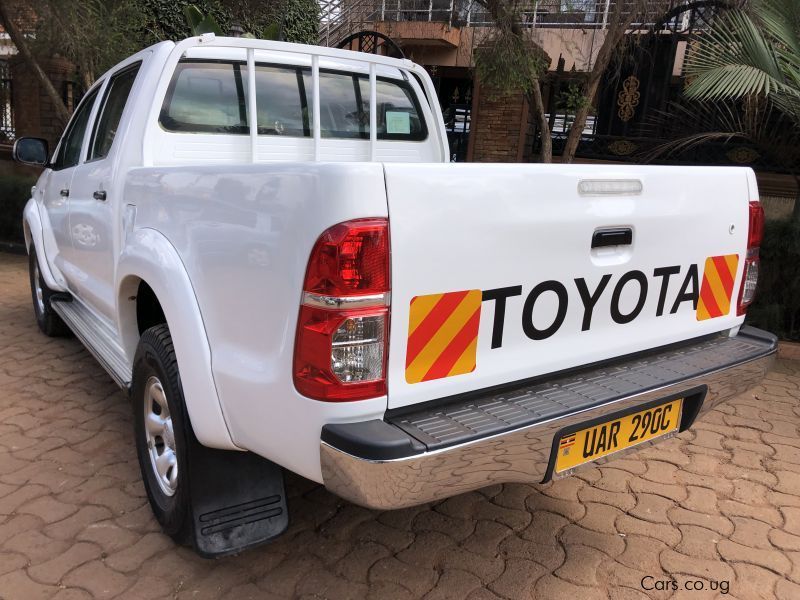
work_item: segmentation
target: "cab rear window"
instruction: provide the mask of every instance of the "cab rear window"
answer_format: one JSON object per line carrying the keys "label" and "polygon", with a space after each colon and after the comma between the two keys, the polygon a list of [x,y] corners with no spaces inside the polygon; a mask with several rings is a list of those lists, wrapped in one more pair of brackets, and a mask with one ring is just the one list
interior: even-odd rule
{"label": "cab rear window", "polygon": [[[178,64],[161,109],[159,121],[164,129],[175,132],[249,134],[247,107],[248,80],[245,63],[237,62],[185,60]],[[258,134],[311,138],[313,126],[311,69],[307,68],[256,64],[256,97]],[[320,136],[327,138],[369,138],[369,79],[365,75],[336,71],[320,70]],[[376,82],[377,116],[377,138],[382,140],[419,141],[426,139],[427,129],[418,103],[410,85],[405,81],[379,77]]]}

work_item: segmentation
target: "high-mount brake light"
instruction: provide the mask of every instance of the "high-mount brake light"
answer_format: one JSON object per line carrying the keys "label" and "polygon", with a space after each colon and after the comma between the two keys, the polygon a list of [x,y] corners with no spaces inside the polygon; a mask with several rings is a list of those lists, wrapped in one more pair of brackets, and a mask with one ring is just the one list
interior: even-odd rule
{"label": "high-mount brake light", "polygon": [[390,292],[388,221],[382,217],[348,221],[329,228],[318,239],[310,255],[303,287],[303,298],[297,326],[293,370],[295,387],[303,395],[313,399],[328,401],[352,401],[386,395],[386,374]]}
{"label": "high-mount brake light", "polygon": [[757,201],[751,201],[749,205],[749,220],[747,253],[745,259],[737,309],[737,316],[745,315],[749,306],[754,300],[757,286],[760,263],[759,250],[763,237],[765,216],[762,205]]}

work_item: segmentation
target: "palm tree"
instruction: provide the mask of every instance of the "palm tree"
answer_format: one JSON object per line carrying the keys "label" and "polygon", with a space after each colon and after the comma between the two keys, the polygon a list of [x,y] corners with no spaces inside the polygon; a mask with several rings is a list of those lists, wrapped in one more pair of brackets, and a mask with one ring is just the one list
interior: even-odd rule
{"label": "palm tree", "polygon": [[704,131],[700,128],[671,144],[675,148],[715,140],[744,139],[756,146],[765,154],[782,163],[799,184],[791,222],[770,222],[762,251],[761,297],[747,314],[750,322],[779,332],[790,339],[797,339],[800,323],[797,268],[800,263],[800,140],[800,13],[797,0],[752,0],[744,9],[733,9],[719,17],[710,31],[703,34],[687,61],[688,84],[684,92],[689,104],[682,106],[682,112],[672,107],[673,117],[684,118],[684,128],[701,120],[709,127],[716,127],[717,131]]}
{"label": "palm tree", "polygon": [[[795,0],[753,0],[741,8],[731,9],[720,16],[711,29],[700,37],[697,45],[689,54],[686,65],[687,85],[683,93],[699,114],[713,112],[717,118],[708,120],[722,130],[704,132],[695,130],[694,134],[677,141],[678,146],[728,138],[745,139],[762,149],[765,154],[776,155],[798,183],[798,195],[795,200],[793,219],[800,224],[800,166],[798,162],[797,143],[800,138],[800,11]],[[776,152],[781,145],[785,150]]]}
{"label": "palm tree", "polygon": [[687,98],[704,101],[740,100],[750,96],[760,96],[766,98],[780,111],[800,127],[800,14],[796,0],[754,0],[748,9],[733,9],[723,14],[707,34],[703,35],[695,52],[690,53],[686,67],[687,77],[691,83],[684,89]]}
{"label": "palm tree", "polygon": [[734,9],[723,14],[711,29],[701,39],[694,52],[690,52],[686,65],[686,75],[690,82],[685,91],[686,97],[698,100],[736,100],[751,96],[762,96],[769,99],[778,109],[800,126],[800,14],[796,0],[752,0],[749,9]]}

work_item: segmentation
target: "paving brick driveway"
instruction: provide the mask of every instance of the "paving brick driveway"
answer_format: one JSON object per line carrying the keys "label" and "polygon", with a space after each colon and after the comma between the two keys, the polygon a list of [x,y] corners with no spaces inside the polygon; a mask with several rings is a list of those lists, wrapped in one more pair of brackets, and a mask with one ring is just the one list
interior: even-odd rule
{"label": "paving brick driveway", "polygon": [[[707,415],[692,431],[630,457],[553,484],[496,486],[430,505],[393,512],[376,512],[357,507],[296,476],[288,476],[292,525],[287,534],[270,545],[235,557],[206,561],[161,535],[148,507],[135,457],[130,412],[126,399],[76,340],[50,340],[39,334],[32,317],[25,258],[0,254],[0,598],[32,600],[38,598],[274,598],[291,596],[313,598],[571,598],[800,598],[800,362],[780,362],[762,387]],[[726,587],[709,592],[712,580]],[[706,591],[685,591],[686,584]]]}

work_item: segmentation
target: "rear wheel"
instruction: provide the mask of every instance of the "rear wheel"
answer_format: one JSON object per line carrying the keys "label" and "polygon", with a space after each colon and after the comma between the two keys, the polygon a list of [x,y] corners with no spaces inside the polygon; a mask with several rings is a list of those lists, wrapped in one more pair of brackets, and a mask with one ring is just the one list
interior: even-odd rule
{"label": "rear wheel", "polygon": [[154,514],[165,532],[179,543],[191,543],[201,556],[208,557],[230,554],[267,541],[283,532],[289,524],[281,467],[255,454],[210,448],[199,444],[192,429],[187,410],[172,339],[167,324],[161,324],[146,330],[141,336],[134,361],[131,392],[138,458],[146,491]]}
{"label": "rear wheel", "polygon": [[65,337],[71,335],[71,331],[60,317],[53,309],[51,305],[51,300],[55,292],[47,286],[41,273],[35,245],[31,244],[29,255],[29,276],[34,312],[38,327],[44,334],[50,337]]}
{"label": "rear wheel", "polygon": [[188,473],[189,450],[194,436],[186,412],[182,387],[176,358],[169,330],[165,323],[146,330],[141,337],[134,362],[131,393],[134,417],[137,452],[144,485],[154,514],[165,532],[181,543],[189,541],[192,527]]}

